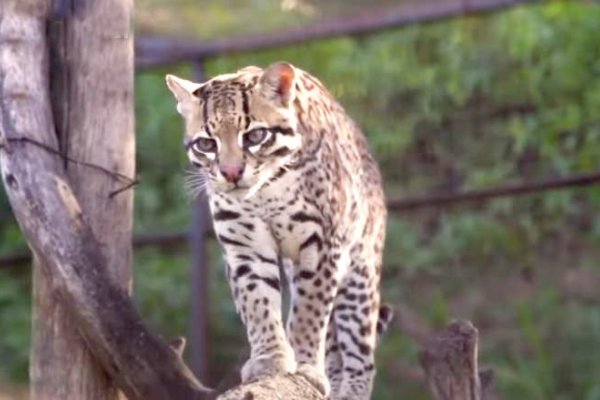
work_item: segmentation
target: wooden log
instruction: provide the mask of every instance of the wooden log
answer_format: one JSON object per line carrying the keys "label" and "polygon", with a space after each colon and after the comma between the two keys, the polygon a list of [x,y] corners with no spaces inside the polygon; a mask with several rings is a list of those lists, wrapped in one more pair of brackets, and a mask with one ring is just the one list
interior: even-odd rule
{"label": "wooden log", "polygon": [[443,331],[435,335],[426,341],[420,354],[420,362],[425,371],[427,386],[434,400],[484,400],[485,389],[490,385],[492,376],[490,372],[485,372],[480,375],[478,364],[478,332],[471,322],[465,321],[456,321],[451,324]]}
{"label": "wooden log", "polygon": [[257,381],[241,385],[226,392],[219,396],[216,400],[279,400],[283,399],[288,400],[325,400],[321,393],[303,377],[299,375],[291,375],[280,375],[264,378]]}

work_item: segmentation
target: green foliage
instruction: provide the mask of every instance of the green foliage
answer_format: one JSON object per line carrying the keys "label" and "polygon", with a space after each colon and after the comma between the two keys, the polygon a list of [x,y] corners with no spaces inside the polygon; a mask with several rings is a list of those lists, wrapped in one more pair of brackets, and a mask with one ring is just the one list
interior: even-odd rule
{"label": "green foliage", "polygon": [[[209,76],[252,64],[263,66],[283,58],[317,75],[363,127],[381,166],[388,196],[393,197],[487,187],[513,180],[530,180],[599,169],[600,141],[600,6],[591,3],[554,1],[482,17],[469,17],[356,39],[344,38],[215,59],[205,64]],[[593,400],[600,398],[600,346],[600,314],[597,301],[589,303],[563,296],[561,286],[566,270],[587,268],[598,274],[600,234],[600,187],[592,186],[585,189],[557,191],[520,198],[501,198],[482,205],[456,207],[448,210],[431,209],[390,216],[385,259],[384,300],[408,305],[433,327],[440,327],[453,317],[470,318],[482,329],[482,363],[496,368],[496,387],[504,398],[528,399]],[[142,180],[136,191],[136,232],[156,232],[187,227],[190,202],[182,185],[186,162],[181,151],[182,125],[169,92],[164,88],[163,70],[139,73],[136,79],[138,170]],[[165,338],[188,332],[189,278],[187,252],[183,249],[170,255],[151,250],[136,253],[135,298],[144,316]],[[14,379],[25,378],[29,322],[29,289],[25,274],[1,273],[0,278],[0,321],[4,335],[0,350],[8,359],[0,371]],[[243,351],[244,331],[236,317],[215,247],[211,257],[212,322],[214,377],[221,376]],[[252,1],[259,8],[232,13],[224,4],[212,2],[203,15],[186,0],[175,14],[198,25],[195,33],[208,36],[231,30],[255,31],[289,23],[291,14],[275,12],[278,1]],[[416,343],[399,331],[388,332],[380,351],[376,400],[396,399],[400,390],[410,399],[427,399],[421,385],[405,382],[397,371],[397,361],[417,366]],[[24,245],[0,192],[0,254]],[[160,10],[158,20],[173,11],[165,2],[151,2]],[[260,14],[261,25],[236,26]],[[188,68],[170,71],[189,76]]]}
{"label": "green foliage", "polygon": [[31,308],[29,275],[23,274],[14,274],[9,271],[0,271],[0,354],[2,354],[2,362],[0,366],[0,383],[3,377],[21,382],[27,378],[28,368],[28,355],[30,339],[30,318]]}
{"label": "green foliage", "polygon": [[186,334],[189,330],[188,324],[189,320],[188,314],[190,288],[189,281],[189,260],[186,253],[172,254],[163,254],[153,249],[138,251],[135,258],[134,273],[134,280],[135,284],[134,293],[135,302],[147,322],[152,329],[169,339]]}
{"label": "green foliage", "polygon": [[145,73],[136,76],[136,118],[138,136],[137,141],[137,169],[142,182],[136,187],[135,220],[135,230],[144,232],[150,229],[159,229],[160,231],[180,229],[186,226],[189,216],[189,198],[183,190],[184,174],[184,154],[182,150],[182,132],[181,119],[174,107],[174,101],[171,95],[165,91],[164,73],[156,72],[151,74]]}

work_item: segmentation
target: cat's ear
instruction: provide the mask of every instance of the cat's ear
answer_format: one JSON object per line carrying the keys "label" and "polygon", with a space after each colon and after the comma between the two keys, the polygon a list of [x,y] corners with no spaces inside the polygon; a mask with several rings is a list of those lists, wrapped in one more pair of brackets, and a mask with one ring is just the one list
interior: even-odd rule
{"label": "cat's ear", "polygon": [[259,80],[260,89],[265,98],[275,102],[280,106],[287,107],[294,98],[295,92],[295,82],[296,72],[293,66],[286,62],[278,62],[273,64],[272,64],[265,69]]}
{"label": "cat's ear", "polygon": [[178,104],[177,109],[180,114],[184,114],[188,112],[197,99],[195,92],[203,86],[203,84],[195,83],[185,79],[180,78],[176,76],[168,74],[165,78],[166,80],[166,84],[177,100]]}

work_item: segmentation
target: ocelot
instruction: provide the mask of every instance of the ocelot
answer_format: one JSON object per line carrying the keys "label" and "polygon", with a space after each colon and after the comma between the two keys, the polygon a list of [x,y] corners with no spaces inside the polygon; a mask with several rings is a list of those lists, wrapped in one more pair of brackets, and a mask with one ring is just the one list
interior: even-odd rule
{"label": "ocelot", "polygon": [[[184,145],[197,177],[207,192],[216,234],[223,249],[229,281],[237,310],[246,328],[252,354],[240,372],[244,382],[264,375],[289,372],[302,374],[332,399],[369,399],[375,371],[374,353],[378,335],[392,318],[389,308],[380,305],[379,287],[386,222],[386,210],[380,174],[361,131],[322,84],[308,73],[285,62],[278,62],[266,68],[247,67],[235,73],[220,75],[203,83],[195,83],[170,75],[166,77],[168,87],[177,99],[177,109],[185,121]],[[290,284],[290,308],[287,323],[283,325],[280,271],[281,263]]]}

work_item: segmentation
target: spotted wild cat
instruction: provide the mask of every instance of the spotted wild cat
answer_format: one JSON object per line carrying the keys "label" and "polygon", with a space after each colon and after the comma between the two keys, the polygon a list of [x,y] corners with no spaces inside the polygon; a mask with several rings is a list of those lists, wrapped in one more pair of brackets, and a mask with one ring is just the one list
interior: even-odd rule
{"label": "spotted wild cat", "polygon": [[[333,399],[368,399],[371,393],[375,368],[374,354],[378,329],[383,330],[391,315],[388,308],[380,306],[379,286],[386,221],[386,210],[379,172],[362,133],[323,85],[313,76],[285,62],[278,62],[266,68],[247,67],[235,73],[220,75],[204,83],[195,83],[170,75],[166,77],[168,86],[178,101],[177,109],[185,121],[185,148],[197,175],[205,182],[216,234],[224,252],[228,277],[237,310],[246,328],[252,354],[241,370],[243,382],[268,374],[295,372],[302,374]],[[286,325],[282,321],[282,305],[279,269],[280,259],[290,284],[290,310]]]}

